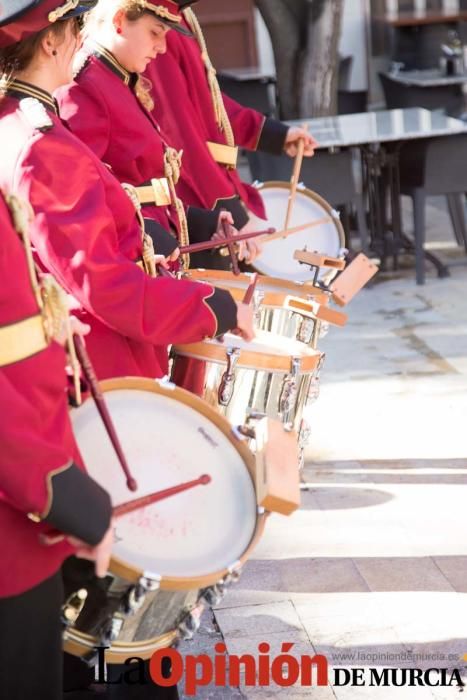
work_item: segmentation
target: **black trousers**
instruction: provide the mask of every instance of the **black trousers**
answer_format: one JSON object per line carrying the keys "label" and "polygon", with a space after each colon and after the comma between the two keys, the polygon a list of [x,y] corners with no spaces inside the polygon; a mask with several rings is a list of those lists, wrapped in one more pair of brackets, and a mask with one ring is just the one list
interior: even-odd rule
{"label": "black trousers", "polygon": [[36,587],[18,596],[0,599],[0,698],[6,700],[62,700],[62,630],[60,620],[60,611],[63,600],[62,574],[58,573]]}

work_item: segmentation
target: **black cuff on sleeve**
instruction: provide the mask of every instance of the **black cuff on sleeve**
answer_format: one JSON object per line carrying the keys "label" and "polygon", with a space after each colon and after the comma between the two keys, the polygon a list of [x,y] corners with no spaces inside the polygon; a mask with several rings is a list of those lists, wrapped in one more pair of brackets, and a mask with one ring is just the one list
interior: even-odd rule
{"label": "black cuff on sleeve", "polygon": [[189,238],[191,243],[208,241],[216,233],[219,217],[219,212],[215,210],[208,210],[190,206],[187,211],[187,219],[189,234]]}
{"label": "black cuff on sleeve", "polygon": [[52,477],[52,490],[53,496],[52,503],[49,513],[44,521],[65,534],[73,536],[93,546],[98,544],[109,527],[112,511],[111,501],[108,493],[88,475],[73,464],[68,468]]}
{"label": "black cuff on sleeve", "polygon": [[266,118],[259,140],[258,145],[256,150],[266,152],[275,155],[282,155],[287,134],[289,130],[289,127],[280,121],[270,118]]}
{"label": "black cuff on sleeve", "polygon": [[214,209],[215,211],[219,212],[222,210],[227,210],[232,214],[235,228],[238,230],[242,229],[248,222],[249,218],[240,198],[241,197],[235,196],[237,197],[222,199],[218,200]]}
{"label": "black cuff on sleeve", "polygon": [[153,242],[156,255],[163,255],[164,257],[168,257],[178,248],[179,244],[177,239],[162,226],[157,222],[151,219],[145,219],[144,220],[146,233],[150,236]]}
{"label": "black cuff on sleeve", "polygon": [[205,300],[215,315],[217,320],[218,327],[217,328],[216,335],[222,335],[227,332],[233,330],[237,327],[237,304],[229,292],[220,288],[215,288],[215,291],[213,295]]}

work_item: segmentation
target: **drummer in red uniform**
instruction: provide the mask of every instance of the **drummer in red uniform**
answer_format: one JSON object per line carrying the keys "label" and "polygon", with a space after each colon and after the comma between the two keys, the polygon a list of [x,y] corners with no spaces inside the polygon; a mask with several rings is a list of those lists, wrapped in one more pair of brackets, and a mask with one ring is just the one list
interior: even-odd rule
{"label": "drummer in red uniform", "polygon": [[[171,30],[188,34],[188,30],[181,27],[182,18],[177,5],[171,0],[101,0],[87,18],[85,32],[87,37],[85,45],[77,58],[74,83],[56,92],[61,114],[75,134],[81,138],[103,162],[109,165],[121,183],[129,183],[143,207],[144,216],[175,229],[182,245],[209,240],[218,230],[222,221],[234,223],[230,213],[194,206],[186,208],[178,197],[176,187],[183,168],[183,157],[172,148],[151,113],[154,106],[149,82],[140,75],[152,59],[166,48],[166,34]],[[248,247],[253,259],[258,247],[253,241]],[[191,173],[190,177],[203,179],[204,173],[197,171]],[[184,121],[185,115],[181,112],[177,118]]]}
{"label": "drummer in red uniform", "polygon": [[[131,375],[135,376],[160,377],[167,373],[167,343],[198,341],[238,327],[247,338],[252,336],[252,311],[243,305],[237,305],[229,294],[208,285],[151,277],[138,266],[143,250],[141,229],[135,215],[135,207],[107,166],[62,124],[51,92],[71,80],[72,61],[80,42],[76,17],[68,19],[68,10],[78,7],[78,1],[42,0],[12,22],[0,27],[0,71],[3,75],[0,100],[0,141],[3,145],[0,184],[5,188],[16,187],[19,193],[30,200],[36,214],[30,234],[41,263],[81,305],[80,318],[92,326],[87,342],[88,350],[100,378]],[[0,4],[0,24],[6,16]],[[94,4],[90,1],[83,4],[88,8]]]}
{"label": "drummer in red uniform", "polygon": [[[62,668],[60,608],[63,602],[63,589],[60,571],[61,562],[75,551],[68,540],[48,547],[40,540],[52,527],[83,541],[86,557],[95,559],[99,576],[107,572],[112,540],[110,525],[111,505],[109,495],[84,471],[70,425],[66,396],[65,353],[48,332],[35,272],[29,263],[18,232],[14,227],[11,214],[0,194],[0,416],[0,545],[1,549],[0,578],[0,696],[6,700],[59,700],[62,696]],[[23,215],[18,201],[11,198],[10,204],[16,215],[18,230]],[[27,232],[23,226],[24,245],[28,245]]]}
{"label": "drummer in red uniform", "polygon": [[263,201],[257,189],[242,182],[236,169],[238,147],[279,155],[284,152],[292,157],[296,156],[299,139],[305,139],[305,156],[312,156],[317,145],[312,136],[301,128],[291,127],[242,106],[221,92],[202,32],[196,16],[189,6],[198,0],[176,0],[184,18],[182,26],[192,31],[194,37],[190,38],[179,32],[170,32],[167,37],[167,51],[149,64],[144,75],[151,81],[154,100],[153,114],[177,148],[184,148],[184,166],[178,190],[186,204],[216,209],[224,208],[231,211],[236,228],[248,230],[248,212],[262,218],[266,218]]}

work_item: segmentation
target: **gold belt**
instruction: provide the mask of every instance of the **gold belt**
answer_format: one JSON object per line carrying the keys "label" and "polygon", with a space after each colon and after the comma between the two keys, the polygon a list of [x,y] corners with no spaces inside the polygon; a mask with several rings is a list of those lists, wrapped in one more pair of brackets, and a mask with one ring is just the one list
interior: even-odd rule
{"label": "gold belt", "polygon": [[48,345],[44,329],[42,314],[37,315],[9,325],[0,328],[0,367],[24,360],[46,349]]}
{"label": "gold belt", "polygon": [[238,156],[238,147],[234,147],[223,144],[207,141],[207,146],[214,160],[219,163],[232,168],[236,168]]}
{"label": "gold belt", "polygon": [[154,204],[157,206],[169,206],[172,202],[169,186],[167,178],[158,178],[160,179],[153,178],[150,185],[145,185],[134,188],[141,205]]}

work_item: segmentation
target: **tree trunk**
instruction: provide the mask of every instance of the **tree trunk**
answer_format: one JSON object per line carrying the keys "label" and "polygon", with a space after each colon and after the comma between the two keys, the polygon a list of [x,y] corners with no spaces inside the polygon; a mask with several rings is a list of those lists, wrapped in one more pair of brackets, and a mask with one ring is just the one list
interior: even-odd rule
{"label": "tree trunk", "polygon": [[261,13],[269,31],[273,46],[277,75],[277,84],[280,107],[280,116],[284,119],[293,119],[334,114],[337,110],[338,52],[343,4],[344,0],[256,0],[256,4]]}
{"label": "tree trunk", "polygon": [[316,20],[309,23],[308,28],[308,41],[302,65],[300,85],[299,108],[301,115],[315,117],[333,115],[337,113],[338,67],[338,52],[341,29],[341,22],[343,6],[343,0],[325,0],[320,15]]}
{"label": "tree trunk", "polygon": [[[271,37],[275,59],[277,78],[277,86],[280,104],[280,111],[283,118],[293,119],[299,117],[299,105],[297,85],[297,78],[298,60],[297,49],[300,45],[300,28],[296,8],[292,10],[287,0],[256,0],[256,4],[262,15]],[[301,0],[291,0],[295,5],[306,4]]]}

